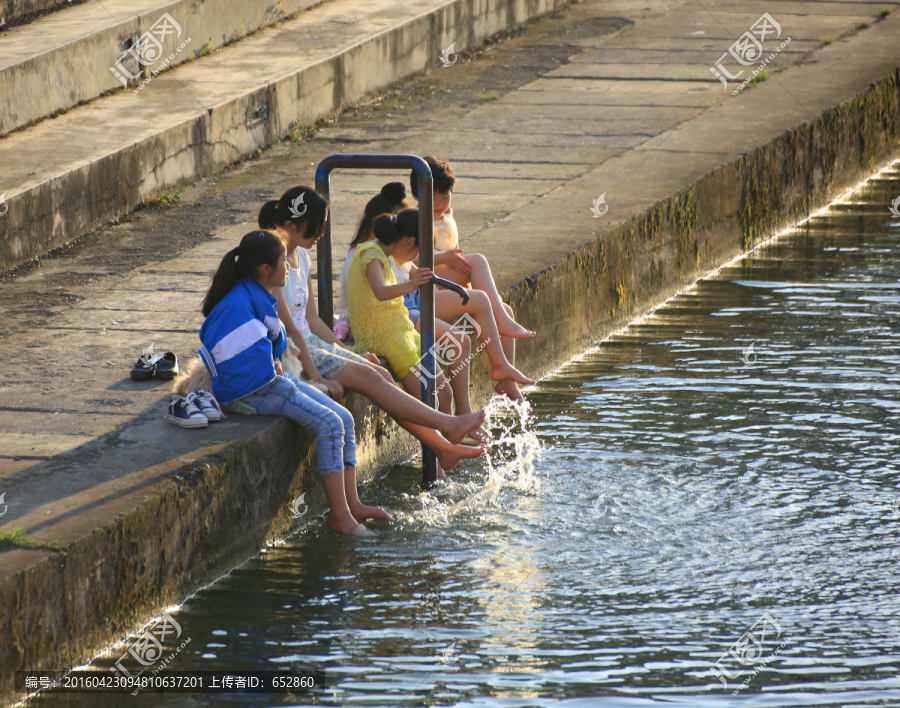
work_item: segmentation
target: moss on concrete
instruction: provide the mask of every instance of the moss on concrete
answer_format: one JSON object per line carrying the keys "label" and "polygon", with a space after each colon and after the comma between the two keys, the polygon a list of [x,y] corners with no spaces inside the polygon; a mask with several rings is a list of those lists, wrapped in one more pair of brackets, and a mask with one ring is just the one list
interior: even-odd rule
{"label": "moss on concrete", "polygon": [[668,202],[668,220],[677,235],[677,249],[676,268],[679,273],[683,272],[689,263],[696,269],[699,265],[699,247],[697,239],[692,236],[698,222],[696,196],[696,188],[692,187],[679,193]]}
{"label": "moss on concrete", "polygon": [[659,237],[663,219],[663,207],[658,204],[652,207],[642,214],[638,215],[634,220],[638,234],[642,242],[656,241]]}
{"label": "moss on concrete", "polygon": [[896,70],[882,80],[871,85],[862,93],[816,118],[739,158],[739,170],[742,180],[739,215],[742,250],[750,249],[756,240],[808,215],[813,205],[827,203],[837,192],[874,171],[878,163],[900,146],[900,129],[897,118],[900,113],[900,70]]}
{"label": "moss on concrete", "polygon": [[616,308],[621,309],[627,305],[628,299],[628,292],[627,287],[623,278],[619,278],[616,282],[615,286],[616,302]]}
{"label": "moss on concrete", "polygon": [[[900,71],[894,71],[858,96],[699,178],[694,184],[662,200],[622,223],[611,225],[594,240],[583,245],[562,262],[542,270],[540,294],[536,285],[538,276],[530,276],[503,294],[514,307],[520,320],[554,333],[551,344],[536,351],[523,346],[517,357],[534,376],[543,376],[559,364],[683,289],[702,276],[701,259],[708,271],[734,258],[757,242],[801,219],[900,153]],[[576,274],[591,274],[590,282],[578,281]],[[723,195],[723,184],[736,194]]]}

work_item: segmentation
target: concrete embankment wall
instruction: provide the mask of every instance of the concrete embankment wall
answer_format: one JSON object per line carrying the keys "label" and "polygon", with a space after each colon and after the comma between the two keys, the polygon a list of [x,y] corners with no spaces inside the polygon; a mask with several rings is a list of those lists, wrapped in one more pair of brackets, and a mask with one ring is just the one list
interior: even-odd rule
{"label": "concrete embankment wall", "polygon": [[[152,618],[256,554],[264,545],[285,537],[298,522],[291,516],[291,501],[306,491],[303,523],[315,518],[328,507],[316,469],[314,435],[282,417],[241,417],[241,436],[228,444],[211,447],[144,470],[95,504],[104,505],[114,496],[121,511],[114,522],[97,528],[58,553],[25,549],[2,551],[6,563],[33,556],[36,562],[0,584],[0,705],[11,705],[25,696],[14,692],[15,671],[59,670],[84,663]],[[416,453],[418,444],[365,398],[352,393],[345,402],[357,422],[361,483]],[[151,416],[159,420],[162,410]]]}
{"label": "concrete embankment wall", "polygon": [[542,332],[540,345],[523,352],[522,369],[541,377],[765,239],[802,220],[900,155],[900,70],[896,70],[855,97],[709,173],[628,220],[613,227],[560,262],[530,276],[503,294],[524,322]]}
{"label": "concrete embankment wall", "polygon": [[[173,56],[165,65],[171,67],[189,61],[212,47],[219,47],[284,19],[316,4],[322,0],[283,0],[275,6],[249,0],[210,3],[199,0],[177,0],[160,7],[134,12],[125,17],[110,16],[105,23],[95,25],[60,13],[33,29],[35,33],[53,35],[54,29],[68,39],[75,35],[77,39],[21,59],[17,64],[0,67],[0,95],[17,98],[0,104],[0,136],[121,88],[127,76],[119,70],[123,67],[133,76],[149,78],[152,74],[149,68],[138,63],[133,56],[118,66],[122,46],[138,46],[139,39],[168,14],[167,22],[176,22],[178,28],[159,38],[159,57]],[[189,36],[180,25],[191,28],[192,42],[181,47]],[[97,9],[85,9],[84,14],[95,14]],[[118,72],[121,79],[111,72],[112,67]]]}
{"label": "concrete embankment wall", "polygon": [[[854,98],[705,175],[632,218],[608,229],[600,237],[508,290],[506,296],[524,322],[542,330],[541,342],[521,349],[519,364],[527,372],[543,375],[774,232],[802,218],[900,154],[900,72],[895,71]],[[310,516],[324,507],[318,481],[310,466],[309,437],[292,435],[289,422],[248,418],[245,436],[194,461],[148,472],[145,501],[121,515],[117,522],[88,536],[59,555],[51,555],[0,586],[0,624],[3,698],[10,701],[13,670],[73,666],[167,605],[177,601],[255,552],[260,544],[286,533],[292,521],[286,502],[301,490],[309,490]],[[406,437],[358,397],[351,397],[364,463],[370,471],[415,449]],[[478,376],[476,401],[489,391],[487,380]]]}

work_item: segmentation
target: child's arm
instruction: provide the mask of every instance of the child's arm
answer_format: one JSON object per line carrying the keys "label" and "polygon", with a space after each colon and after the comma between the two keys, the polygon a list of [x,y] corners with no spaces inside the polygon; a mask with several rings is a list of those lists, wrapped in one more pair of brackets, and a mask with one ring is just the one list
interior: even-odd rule
{"label": "child's arm", "polygon": [[[308,289],[309,295],[307,303],[307,310],[306,315],[311,331],[324,341],[343,349],[348,350],[348,347],[338,339],[334,332],[319,316],[315,298],[312,288],[312,282],[311,275],[308,284]],[[364,358],[375,364],[379,363],[377,357],[370,353],[367,352],[359,354]],[[341,396],[333,397],[337,400],[343,397],[343,393]]]}
{"label": "child's arm", "polygon": [[366,276],[376,298],[382,302],[401,297],[415,290],[430,279],[432,272],[427,269],[417,268],[415,272],[411,272],[410,279],[404,283],[395,284],[390,286],[385,284],[381,263],[377,260],[373,260],[366,267]]}
{"label": "child's arm", "polygon": [[310,354],[304,338],[294,321],[292,314],[283,294],[282,288],[273,288],[272,293],[276,298],[278,315],[284,326],[288,337],[300,350],[299,358],[305,374],[313,381],[319,382],[322,378]]}
{"label": "child's arm", "polygon": [[344,344],[335,336],[331,327],[320,318],[312,285],[312,279],[310,275],[307,285],[309,295],[307,302],[306,318],[312,332],[327,343],[333,344],[341,348],[346,348]]}
{"label": "child's arm", "polygon": [[[436,251],[434,254],[434,265],[445,265],[453,268],[464,276],[469,276],[471,272],[471,266],[466,258],[462,255],[463,249],[453,249],[446,251]],[[413,262],[416,267],[419,263],[419,257]]]}
{"label": "child's arm", "polygon": [[434,256],[434,261],[435,265],[447,265],[465,276],[469,276],[471,272],[471,267],[468,261],[462,254],[463,249],[453,249],[442,252],[436,252]]}

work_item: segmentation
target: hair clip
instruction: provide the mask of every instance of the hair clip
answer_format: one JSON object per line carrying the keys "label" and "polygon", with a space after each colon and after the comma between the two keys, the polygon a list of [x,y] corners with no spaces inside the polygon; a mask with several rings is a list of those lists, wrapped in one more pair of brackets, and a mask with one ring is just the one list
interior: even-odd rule
{"label": "hair clip", "polygon": [[398,218],[396,214],[394,216],[393,214],[391,218],[393,226],[396,226],[398,222]]}
{"label": "hair clip", "polygon": [[276,203],[273,208],[277,210],[279,206],[280,205]]}

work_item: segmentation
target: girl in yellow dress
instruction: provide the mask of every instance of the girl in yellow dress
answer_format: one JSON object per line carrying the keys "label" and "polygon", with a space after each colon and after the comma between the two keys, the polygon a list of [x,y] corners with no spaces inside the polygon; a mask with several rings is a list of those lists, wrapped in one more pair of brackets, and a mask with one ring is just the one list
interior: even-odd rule
{"label": "girl in yellow dress", "polygon": [[[382,216],[373,224],[376,240],[363,243],[357,248],[347,276],[347,290],[350,308],[350,320],[357,347],[387,358],[392,371],[411,395],[418,396],[421,389],[421,381],[414,372],[420,358],[420,338],[404,304],[403,296],[415,290],[430,279],[432,271],[422,268],[416,269],[407,282],[397,284],[388,256],[393,256],[396,263],[406,263],[418,257],[419,243],[418,210],[407,209],[394,216]],[[442,372],[439,369],[435,383],[438,393],[439,410],[449,413],[452,409],[452,395]]]}
{"label": "girl in yellow dress", "polygon": [[[349,271],[347,281],[351,325],[358,347],[387,358],[394,373],[411,395],[417,395],[420,380],[414,371],[419,359],[420,340],[402,299],[404,295],[418,288],[432,277],[432,271],[421,268],[412,268],[408,282],[398,284],[387,256],[392,256],[397,265],[401,266],[417,258],[419,250],[419,214],[417,209],[407,209],[394,216],[379,216],[373,227],[375,241],[368,241],[358,247]],[[457,308],[457,315],[471,314],[481,327],[478,336],[491,363],[490,377],[496,381],[510,380],[530,386],[534,382],[511,365],[505,356],[487,296],[469,290],[470,302]],[[438,371],[435,381],[438,394],[439,411],[450,413],[452,404],[452,396],[442,372]]]}

